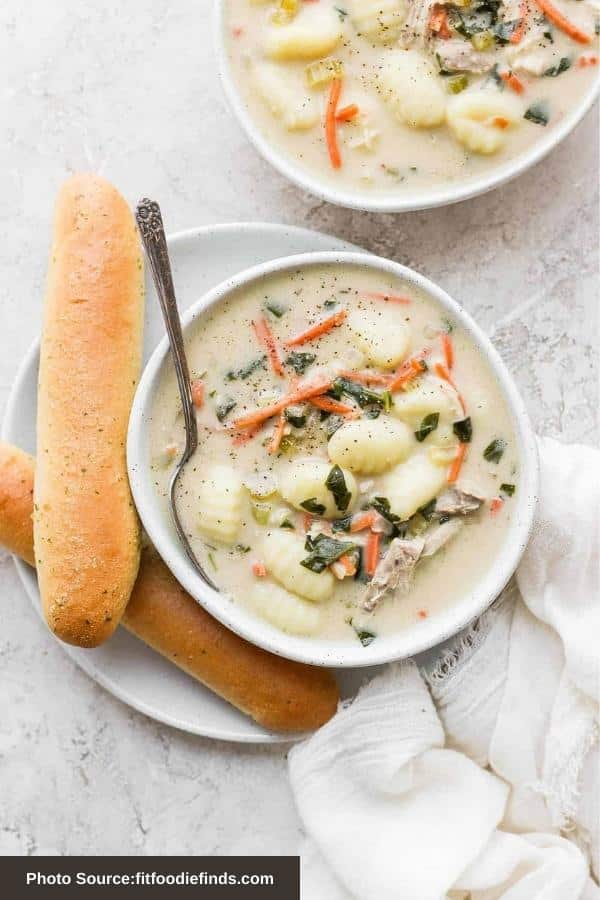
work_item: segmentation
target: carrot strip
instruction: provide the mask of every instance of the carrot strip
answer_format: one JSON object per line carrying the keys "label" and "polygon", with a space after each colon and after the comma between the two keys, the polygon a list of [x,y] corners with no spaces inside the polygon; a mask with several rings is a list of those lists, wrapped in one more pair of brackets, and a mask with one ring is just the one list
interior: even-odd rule
{"label": "carrot strip", "polygon": [[[341,578],[348,576],[352,576],[356,573],[357,567],[354,558],[348,554],[345,554],[339,558],[331,567],[336,577]],[[344,571],[336,572],[336,566],[338,566]]]}
{"label": "carrot strip", "polygon": [[240,432],[232,437],[232,443],[234,447],[242,446],[246,444],[255,437],[262,428],[262,422],[253,427],[249,428],[244,432]]}
{"label": "carrot strip", "polygon": [[466,411],[465,403],[463,398],[450,374],[445,366],[440,363],[435,363],[434,370],[438,376],[449,383],[453,387],[457,394],[463,410],[463,412]]}
{"label": "carrot strip", "polygon": [[345,319],[347,315],[346,310],[342,309],[326,319],[318,323],[284,342],[284,346],[287,348],[304,344],[327,333],[334,328],[340,325]]}
{"label": "carrot strip", "polygon": [[457,454],[450,468],[447,479],[450,484],[455,483],[460,473],[465,458],[467,447],[467,443],[461,442],[458,448]]}
{"label": "carrot strip", "polygon": [[360,414],[354,407],[340,402],[326,396],[320,397],[311,398],[311,404],[321,410],[351,418],[357,418]]}
{"label": "carrot strip", "polygon": [[431,351],[427,348],[403,363],[396,371],[388,385],[388,390],[391,392],[401,389],[407,384],[423,373],[424,369],[423,362],[428,353]]}
{"label": "carrot strip", "polygon": [[508,71],[499,73],[502,80],[508,86],[516,93],[520,95],[525,92],[525,86],[523,83],[513,72]]}
{"label": "carrot strip", "polygon": [[350,533],[356,533],[363,530],[372,528],[376,521],[377,517],[373,511],[367,511],[369,512],[360,513],[354,516],[351,523],[350,528]]}
{"label": "carrot strip", "polygon": [[546,18],[575,41],[581,44],[588,44],[592,42],[592,37],[570,21],[549,0],[536,0],[537,4],[544,14]]}
{"label": "carrot strip", "polygon": [[372,384],[383,385],[389,385],[392,376],[379,373],[372,372],[368,370],[361,371],[355,370],[341,370],[340,375],[348,379],[367,386]]}
{"label": "carrot strip", "polygon": [[365,296],[371,299],[380,300],[397,303],[404,305],[411,305],[411,299],[400,295],[390,294],[383,292],[366,292]]}
{"label": "carrot strip", "polygon": [[445,40],[451,38],[451,31],[449,27],[447,11],[444,5],[440,4],[435,4],[429,21],[429,30],[435,33],[440,38]]}
{"label": "carrot strip", "polygon": [[528,5],[527,0],[521,0],[519,11],[520,15],[519,23],[512,33],[508,41],[513,44],[517,44],[521,42],[525,34],[526,28],[527,27]]}
{"label": "carrot strip", "polygon": [[342,87],[342,83],[341,79],[337,78],[332,80],[325,120],[325,134],[327,147],[331,164],[335,170],[341,168],[342,162],[337,137],[336,117],[337,109]]}
{"label": "carrot strip", "polygon": [[252,573],[257,577],[262,578],[266,576],[266,569],[263,563],[259,562],[260,561],[255,561],[251,567]]}
{"label": "carrot strip", "polygon": [[451,337],[447,334],[442,334],[441,339],[442,348],[444,355],[446,365],[449,370],[453,368],[454,362],[454,349]]}
{"label": "carrot strip", "polygon": [[286,423],[285,414],[281,412],[271,440],[268,445],[267,449],[269,454],[273,454],[277,453],[280,447],[282,439],[284,435]]}
{"label": "carrot strip", "polygon": [[499,497],[494,497],[490,502],[490,512],[492,515],[496,515],[504,505],[504,501]]}
{"label": "carrot strip", "polygon": [[336,121],[341,123],[350,121],[356,117],[360,113],[359,107],[355,104],[351,104],[345,107],[344,107],[337,112],[336,117]]}
{"label": "carrot strip", "polygon": [[578,67],[583,68],[589,66],[594,66],[598,65],[598,57],[594,55],[589,56],[582,56],[578,59],[577,64]]}
{"label": "carrot strip", "polygon": [[193,406],[198,409],[203,406],[205,389],[204,382],[200,379],[194,379],[191,383],[191,391]]}
{"label": "carrot strip", "polygon": [[310,529],[314,520],[314,516],[307,512],[303,514],[302,521],[302,527],[304,532],[308,532]]}
{"label": "carrot strip", "polygon": [[280,358],[275,338],[266,320],[265,321],[264,317],[252,322],[253,328],[260,343],[264,346],[267,351],[272,369],[278,375],[283,377],[284,373],[283,363]]}
{"label": "carrot strip", "polygon": [[365,549],[365,570],[369,576],[373,576],[377,567],[379,558],[380,534],[376,532],[370,532]]}
{"label": "carrot strip", "polygon": [[233,421],[231,427],[236,430],[243,429],[258,425],[281,412],[288,406],[310,399],[324,393],[332,387],[333,382],[329,379],[325,380],[321,379],[313,382],[300,385],[274,403],[266,407],[258,409]]}

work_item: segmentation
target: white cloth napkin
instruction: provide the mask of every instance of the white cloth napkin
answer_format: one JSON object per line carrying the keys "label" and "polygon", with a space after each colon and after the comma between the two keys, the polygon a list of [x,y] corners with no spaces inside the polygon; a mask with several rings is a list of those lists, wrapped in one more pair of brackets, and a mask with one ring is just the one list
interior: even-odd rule
{"label": "white cloth napkin", "polygon": [[598,601],[598,527],[600,454],[594,450],[541,439],[542,482],[536,527],[515,579],[490,610],[434,662],[421,672],[413,661],[392,665],[360,691],[353,703],[343,705],[330,723],[290,752],[289,767],[292,789],[308,838],[302,850],[304,900],[599,900],[600,892],[589,871],[598,877],[599,834],[598,667],[600,616]]}

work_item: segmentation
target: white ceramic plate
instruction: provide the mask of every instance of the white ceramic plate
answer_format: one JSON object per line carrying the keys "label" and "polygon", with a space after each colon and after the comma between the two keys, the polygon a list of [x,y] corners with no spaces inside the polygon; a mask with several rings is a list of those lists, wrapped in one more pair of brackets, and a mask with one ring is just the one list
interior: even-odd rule
{"label": "white ceramic plate", "polygon": [[[290,739],[266,731],[150,649],[123,629],[119,629],[106,645],[92,650],[84,650],[60,643],[63,650],[93,679],[125,703],[156,720],[191,733],[222,740],[262,743],[277,742]],[[352,245],[325,235],[299,228],[259,223],[248,223],[203,227],[173,235],[168,241],[180,309],[186,309],[210,288],[241,270],[258,263],[292,254],[323,250],[357,250]],[[35,454],[35,432],[39,346],[37,342],[30,349],[19,370],[9,400],[3,430],[3,438]],[[147,282],[144,358],[145,362],[165,332],[152,284]],[[35,608],[40,612],[40,601],[35,571],[17,559],[16,565],[23,584]],[[340,680],[342,693],[348,697],[369,674],[365,669],[357,671],[346,670]]]}

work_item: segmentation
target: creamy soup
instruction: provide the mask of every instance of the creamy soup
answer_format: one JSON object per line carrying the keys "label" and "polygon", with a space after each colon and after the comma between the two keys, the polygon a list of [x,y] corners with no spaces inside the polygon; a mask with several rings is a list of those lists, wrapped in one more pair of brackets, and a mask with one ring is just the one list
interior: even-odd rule
{"label": "creamy soup", "polygon": [[[506,536],[519,486],[519,463],[509,411],[491,371],[465,331],[419,288],[363,266],[317,265],[273,276],[238,291],[198,317],[187,338],[200,438],[199,449],[185,470],[178,506],[193,549],[221,591],[284,631],[336,640],[359,640],[368,645],[378,635],[409,627],[459,601],[491,568]],[[151,424],[152,465],[158,491],[166,498],[168,481],[185,439],[174,372],[168,364],[155,399]]]}
{"label": "creamy soup", "polygon": [[226,0],[226,41],[232,74],[249,113],[266,138],[285,155],[292,158],[313,176],[354,192],[386,195],[475,178],[526,150],[579,103],[597,74],[597,0],[458,0],[450,5],[426,0]]}

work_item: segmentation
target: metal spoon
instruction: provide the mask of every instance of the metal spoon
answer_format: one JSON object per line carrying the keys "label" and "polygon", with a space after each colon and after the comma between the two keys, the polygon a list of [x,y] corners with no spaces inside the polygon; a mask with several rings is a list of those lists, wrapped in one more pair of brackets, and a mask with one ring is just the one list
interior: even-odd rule
{"label": "metal spoon", "polygon": [[198,444],[197,422],[192,398],[190,377],[177,305],[161,211],[158,203],[149,199],[142,199],[136,207],[136,220],[150,265],[168,336],[179,388],[185,425],[185,449],[174,470],[169,485],[169,502],[172,519],[178,535],[193,566],[207,584],[214,589],[219,590],[206,573],[193,551],[178,514],[176,502],[176,486],[184,467],[196,451]]}

